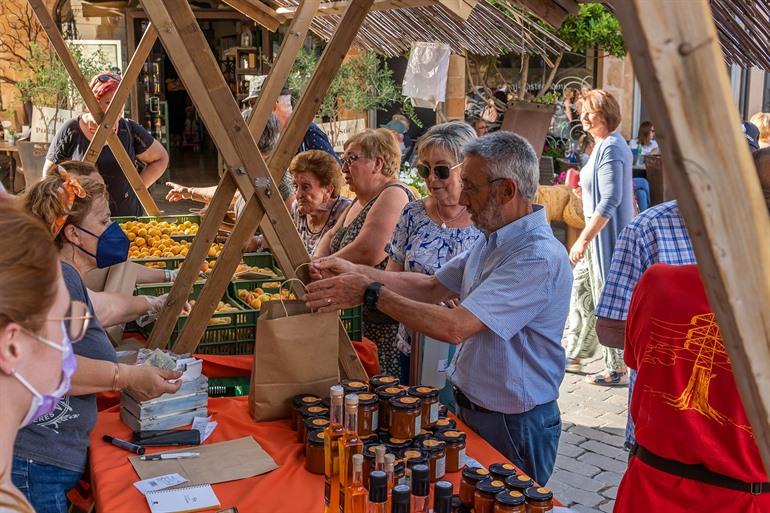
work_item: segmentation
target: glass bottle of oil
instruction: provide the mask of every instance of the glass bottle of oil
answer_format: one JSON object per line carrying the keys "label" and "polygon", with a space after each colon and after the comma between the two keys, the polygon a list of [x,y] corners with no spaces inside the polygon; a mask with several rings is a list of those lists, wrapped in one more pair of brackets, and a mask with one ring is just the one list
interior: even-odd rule
{"label": "glass bottle of oil", "polygon": [[352,478],[352,455],[363,453],[363,441],[359,438],[357,433],[358,419],[358,396],[355,394],[349,394],[345,396],[344,403],[345,414],[344,429],[342,436],[339,440],[339,461],[340,513],[351,513],[348,508],[349,502],[346,496],[348,488]]}
{"label": "glass bottle of oil", "polygon": [[367,490],[363,485],[363,454],[354,454],[351,459],[352,473],[345,495],[346,502],[345,509],[346,513],[367,513]]}
{"label": "glass bottle of oil", "polygon": [[387,504],[387,478],[385,472],[378,470],[376,470],[370,473],[370,480],[369,497],[367,513],[388,513]]}
{"label": "glass bottle of oil", "polygon": [[385,461],[384,468],[387,480],[387,510],[390,511],[391,507],[391,494],[395,484],[395,480],[394,476],[395,470],[395,455],[389,453],[384,456]]}
{"label": "glass bottle of oil", "polygon": [[341,386],[331,386],[330,391],[330,423],[324,430],[324,472],[325,478],[324,501],[324,513],[338,513],[341,506],[339,502],[340,494],[339,451],[339,441],[343,434],[343,399],[344,391]]}

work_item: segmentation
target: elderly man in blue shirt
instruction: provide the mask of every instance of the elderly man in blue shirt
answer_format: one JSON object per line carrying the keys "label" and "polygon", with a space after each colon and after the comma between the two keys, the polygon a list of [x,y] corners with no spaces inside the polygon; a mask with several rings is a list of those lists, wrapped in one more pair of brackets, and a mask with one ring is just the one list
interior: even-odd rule
{"label": "elderly man in blue shirt", "polygon": [[[461,203],[468,209],[475,225],[486,235],[472,248],[449,262],[433,276],[416,273],[386,272],[331,257],[314,261],[311,272],[315,281],[309,285],[305,300],[308,306],[329,312],[362,304],[367,308],[375,309],[428,336],[460,346],[447,372],[455,391],[459,417],[509,459],[543,485],[549,480],[555,460],[561,424],[557,398],[564,374],[565,354],[560,342],[568,310],[572,275],[566,250],[553,235],[542,206],[532,204],[537,188],[539,171],[537,156],[528,141],[510,132],[496,132],[473,141],[464,148]],[[460,306],[451,310],[440,304],[459,297]]]}

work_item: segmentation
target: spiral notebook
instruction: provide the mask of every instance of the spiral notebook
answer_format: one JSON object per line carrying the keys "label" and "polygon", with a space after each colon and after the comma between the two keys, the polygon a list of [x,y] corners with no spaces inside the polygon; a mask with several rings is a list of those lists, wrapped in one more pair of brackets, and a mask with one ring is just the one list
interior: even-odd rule
{"label": "spiral notebook", "polygon": [[182,488],[162,490],[155,492],[149,492],[145,495],[152,513],[188,513],[207,510],[220,507],[221,505],[210,484]]}

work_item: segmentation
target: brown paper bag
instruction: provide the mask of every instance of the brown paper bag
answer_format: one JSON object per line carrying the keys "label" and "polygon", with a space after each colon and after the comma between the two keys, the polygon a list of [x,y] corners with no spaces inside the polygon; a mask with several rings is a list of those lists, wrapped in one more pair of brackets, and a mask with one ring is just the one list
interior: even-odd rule
{"label": "brown paper bag", "polygon": [[286,301],[272,301],[264,303],[256,328],[256,340],[249,395],[249,412],[255,421],[267,421],[290,417],[291,397],[303,393],[311,393],[322,397],[328,394],[329,387],[339,382],[338,352],[339,324],[338,314],[310,312],[301,300]]}

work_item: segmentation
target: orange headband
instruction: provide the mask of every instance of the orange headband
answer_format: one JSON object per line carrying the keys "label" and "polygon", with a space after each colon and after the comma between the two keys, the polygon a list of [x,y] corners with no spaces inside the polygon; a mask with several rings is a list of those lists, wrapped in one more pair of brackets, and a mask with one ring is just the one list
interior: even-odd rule
{"label": "orange headband", "polygon": [[66,213],[58,216],[54,223],[53,235],[56,237],[64,225],[68,217],[76,197],[83,199],[87,194],[85,190],[77,180],[73,177],[61,166],[57,166],[57,171],[60,178],[64,181],[60,190],[59,199],[60,205]]}

